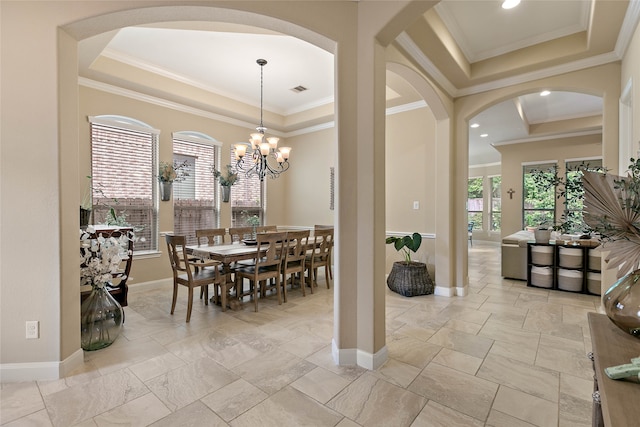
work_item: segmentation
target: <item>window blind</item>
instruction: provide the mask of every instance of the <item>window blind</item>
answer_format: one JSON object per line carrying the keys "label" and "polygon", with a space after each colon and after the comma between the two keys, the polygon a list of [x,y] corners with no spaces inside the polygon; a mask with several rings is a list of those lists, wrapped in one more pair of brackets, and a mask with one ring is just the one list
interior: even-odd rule
{"label": "window blind", "polygon": [[215,146],[187,141],[174,138],[173,142],[174,162],[179,163],[186,161],[189,166],[188,175],[184,181],[174,183],[173,187],[174,193],[173,197],[174,203],[174,232],[178,235],[186,235],[188,244],[195,244],[197,241],[195,237],[195,230],[200,229],[217,228],[219,224],[219,210],[217,204],[217,195],[218,187],[215,183],[211,168],[218,163],[218,155],[219,149]]}
{"label": "window blind", "polygon": [[[264,222],[264,207],[263,198],[264,200],[263,186],[257,174],[248,178],[243,171],[238,171],[238,179],[232,188],[230,200],[232,207],[232,227],[240,227],[248,225],[246,221],[247,217],[257,215],[260,219],[262,225]],[[230,165],[236,165],[235,152],[231,148]],[[245,157],[245,161],[251,160]]]}
{"label": "window blind", "polygon": [[154,173],[156,169],[156,159],[157,133],[138,131],[92,122],[90,126],[91,132],[92,176],[92,199],[94,215],[94,223],[106,223],[111,208],[130,225],[140,229],[136,234],[140,239],[135,242],[134,251],[157,250],[157,207],[154,201]]}

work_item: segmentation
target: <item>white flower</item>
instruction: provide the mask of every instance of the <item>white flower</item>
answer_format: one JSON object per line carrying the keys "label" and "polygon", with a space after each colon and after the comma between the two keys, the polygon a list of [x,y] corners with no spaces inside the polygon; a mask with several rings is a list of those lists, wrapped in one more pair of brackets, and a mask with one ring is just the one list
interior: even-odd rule
{"label": "white flower", "polygon": [[80,259],[81,285],[91,285],[99,288],[110,282],[115,274],[122,273],[119,269],[120,263],[123,259],[133,255],[128,251],[129,239],[128,233],[123,233],[118,237],[104,237],[103,233],[95,237],[95,231],[92,227],[88,227],[86,231],[81,230],[80,237]]}

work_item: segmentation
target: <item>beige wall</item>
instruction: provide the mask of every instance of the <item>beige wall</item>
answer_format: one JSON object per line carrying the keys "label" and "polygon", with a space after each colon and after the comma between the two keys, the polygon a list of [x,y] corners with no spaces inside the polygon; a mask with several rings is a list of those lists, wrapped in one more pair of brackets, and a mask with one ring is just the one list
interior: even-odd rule
{"label": "beige wall", "polygon": [[625,172],[629,163],[628,161],[630,157],[637,158],[640,150],[640,25],[637,26],[622,63],[621,70],[621,90],[624,90],[628,83],[632,82],[631,100],[632,110],[630,114],[630,118],[632,122],[632,133],[630,146],[626,152],[628,154],[621,160],[620,169],[620,173]]}
{"label": "beige wall", "polygon": [[[435,206],[437,202],[435,195],[436,179],[435,174],[436,130],[435,118],[429,107],[425,107],[386,116],[386,123],[385,171],[386,187],[386,228],[388,232],[395,233],[410,234],[414,232],[435,234]],[[435,256],[435,244],[433,239],[424,239],[418,254],[412,254],[412,259],[427,263],[433,275]],[[388,245],[386,253],[386,274],[390,272],[393,262],[403,260],[402,255],[398,253],[392,245]],[[413,209],[414,200],[419,203],[419,209]]]}
{"label": "beige wall", "polygon": [[334,224],[334,216],[335,210],[330,210],[330,167],[336,167],[336,131],[334,127],[315,132],[288,138],[288,143],[292,148],[292,166],[284,178],[287,190],[286,198],[287,203],[282,206],[283,211],[281,224],[293,226],[312,226],[316,224]]}
{"label": "beige wall", "polygon": [[[522,197],[523,163],[557,161],[560,175],[564,174],[564,161],[580,158],[599,157],[602,153],[602,138],[600,134],[585,136],[517,144],[505,145],[497,147],[502,157],[502,237],[522,229]],[[560,200],[557,204],[556,218],[560,218],[563,211],[563,205]],[[513,198],[509,198],[508,189],[514,189]]]}

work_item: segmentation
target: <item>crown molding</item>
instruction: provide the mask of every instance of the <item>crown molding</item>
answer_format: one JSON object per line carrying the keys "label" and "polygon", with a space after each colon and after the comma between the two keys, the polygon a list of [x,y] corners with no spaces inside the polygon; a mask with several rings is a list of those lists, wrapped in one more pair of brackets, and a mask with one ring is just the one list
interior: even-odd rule
{"label": "crown molding", "polygon": [[575,132],[557,133],[543,136],[503,141],[491,143],[491,146],[495,147],[512,145],[517,144],[533,142],[555,139],[600,134],[602,133],[602,128],[601,128],[591,130]]}
{"label": "crown molding", "polygon": [[396,106],[392,107],[386,109],[386,115],[388,116],[404,112],[411,111],[417,109],[428,107],[427,103],[423,100],[415,102]]}
{"label": "crown molding", "polygon": [[629,0],[628,8],[616,43],[615,50],[616,54],[621,58],[624,56],[640,20],[640,0]]}

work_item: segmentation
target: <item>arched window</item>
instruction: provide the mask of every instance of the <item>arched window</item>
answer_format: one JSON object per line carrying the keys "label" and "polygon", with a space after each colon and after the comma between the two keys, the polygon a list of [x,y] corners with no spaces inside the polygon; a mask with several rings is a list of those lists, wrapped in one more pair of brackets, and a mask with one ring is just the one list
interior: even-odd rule
{"label": "arched window", "polygon": [[205,134],[193,131],[173,132],[173,151],[174,163],[187,165],[187,175],[184,180],[174,183],[173,188],[174,214],[174,232],[178,235],[187,236],[188,243],[196,243],[195,230],[219,227],[218,187],[215,182],[212,172],[212,167],[219,169],[220,142]]}
{"label": "arched window", "polygon": [[157,172],[157,159],[159,131],[144,123],[132,118],[113,115],[89,116],[91,135],[93,224],[126,225],[135,226],[137,236],[144,239],[136,240],[134,248],[135,252],[158,250],[158,210],[155,180]]}

